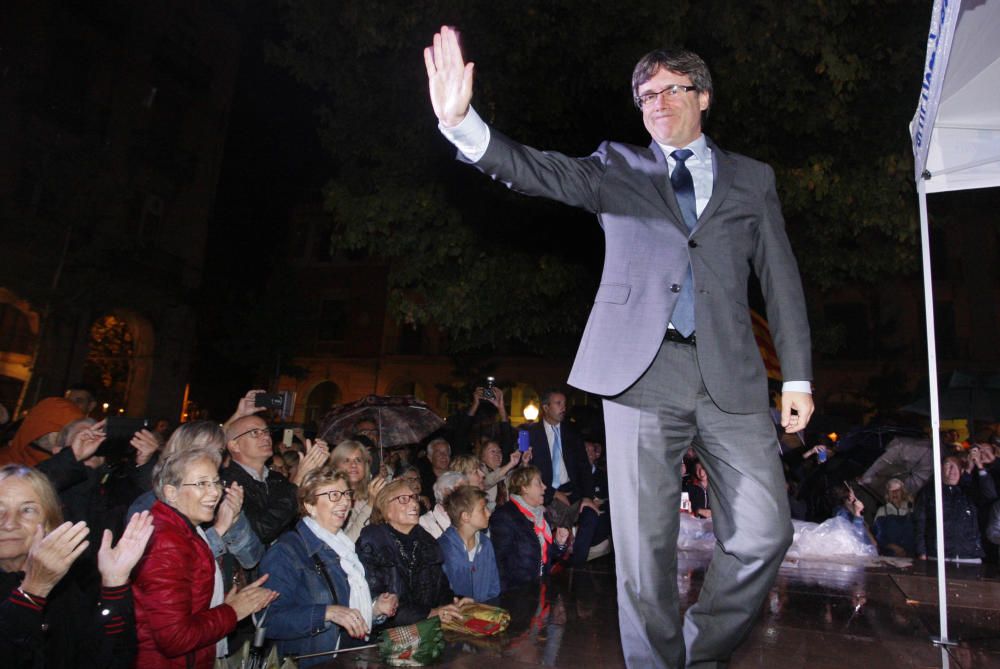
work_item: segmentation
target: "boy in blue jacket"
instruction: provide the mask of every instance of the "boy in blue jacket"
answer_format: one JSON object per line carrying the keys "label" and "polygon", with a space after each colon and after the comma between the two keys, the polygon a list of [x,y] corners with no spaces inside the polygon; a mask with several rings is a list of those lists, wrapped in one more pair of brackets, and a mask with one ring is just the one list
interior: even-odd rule
{"label": "boy in blue jacket", "polygon": [[453,491],[445,500],[444,505],[452,524],[438,540],[444,556],[444,571],[455,594],[462,597],[469,597],[480,602],[493,599],[500,594],[499,574],[492,542],[484,531],[488,527],[490,515],[487,506],[487,496],[481,489],[471,486],[462,486]]}

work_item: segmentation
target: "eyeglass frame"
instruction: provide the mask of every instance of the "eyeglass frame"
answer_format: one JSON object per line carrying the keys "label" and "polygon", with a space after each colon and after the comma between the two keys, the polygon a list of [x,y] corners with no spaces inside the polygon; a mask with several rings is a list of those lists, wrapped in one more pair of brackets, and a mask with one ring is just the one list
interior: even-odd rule
{"label": "eyeglass frame", "polygon": [[[671,84],[658,91],[647,91],[634,97],[634,103],[639,110],[643,109],[645,105],[656,100],[662,95],[666,93],[668,97],[675,97],[683,90],[685,93],[693,91],[699,91],[698,87],[694,85],[675,84]],[[643,100],[648,97],[648,100]]]}
{"label": "eyeglass frame", "polygon": [[205,494],[210,490],[209,485],[219,491],[225,490],[225,484],[220,478],[212,481],[200,481],[192,483],[180,483],[179,486],[183,487],[185,486],[196,487],[201,494]]}
{"label": "eyeglass frame", "polygon": [[[354,497],[354,492],[351,488],[343,491],[334,489],[327,491],[314,493],[314,499],[318,501],[319,497],[323,496],[327,497],[328,501],[333,504],[337,503],[345,496],[352,502]],[[336,499],[333,497],[336,493]]]}
{"label": "eyeglass frame", "polygon": [[395,502],[403,498],[407,498],[405,502],[400,502],[401,505],[409,504],[410,500],[415,500],[419,502],[419,495],[414,493],[405,494],[399,495],[388,500],[390,502]]}
{"label": "eyeglass frame", "polygon": [[247,435],[256,432],[259,434],[253,435],[255,439],[260,437],[260,433],[266,433],[270,436],[271,428],[266,426],[262,427],[253,428],[244,432],[232,438],[232,442],[233,441],[237,440]]}

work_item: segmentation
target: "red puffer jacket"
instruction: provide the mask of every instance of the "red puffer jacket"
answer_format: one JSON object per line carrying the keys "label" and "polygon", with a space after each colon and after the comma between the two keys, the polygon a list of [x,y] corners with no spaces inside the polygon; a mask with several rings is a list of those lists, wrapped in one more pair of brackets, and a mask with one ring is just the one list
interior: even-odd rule
{"label": "red puffer jacket", "polygon": [[157,501],[151,511],[154,521],[154,533],[143,558],[137,567],[133,586],[137,623],[138,651],[135,666],[142,669],[211,668],[214,662],[216,642],[235,629],[237,619],[235,611],[225,604],[210,608],[214,585],[215,564],[211,550],[186,518],[169,506]]}

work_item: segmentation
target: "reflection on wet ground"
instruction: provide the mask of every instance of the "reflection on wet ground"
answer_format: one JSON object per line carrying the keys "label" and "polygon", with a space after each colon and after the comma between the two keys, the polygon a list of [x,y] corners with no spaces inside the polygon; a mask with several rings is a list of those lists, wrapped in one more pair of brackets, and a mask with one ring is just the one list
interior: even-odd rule
{"label": "reflection on wet ground", "polygon": [[[900,669],[941,667],[941,652],[930,640],[938,634],[936,564],[929,562],[901,568],[892,566],[864,567],[818,562],[786,562],[754,628],[731,662],[731,669]],[[542,588],[505,594],[499,603],[512,613],[511,626],[503,636],[485,641],[451,639],[439,666],[485,669],[493,668],[556,667],[616,669],[623,666],[618,631],[613,559],[606,557],[556,575]],[[949,638],[958,644],[951,649],[951,667],[961,669],[1000,669],[1000,573],[996,566],[949,566]],[[678,578],[683,609],[697,600],[709,555],[681,553]],[[375,652],[367,649],[352,656],[344,655],[324,666],[382,668]]]}

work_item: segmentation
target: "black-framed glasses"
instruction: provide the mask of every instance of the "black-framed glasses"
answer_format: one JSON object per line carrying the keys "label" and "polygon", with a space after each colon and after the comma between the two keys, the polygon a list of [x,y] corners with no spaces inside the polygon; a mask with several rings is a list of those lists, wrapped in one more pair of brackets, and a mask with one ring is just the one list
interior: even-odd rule
{"label": "black-framed glasses", "polygon": [[317,498],[324,496],[332,503],[338,503],[343,497],[347,497],[349,500],[353,500],[354,495],[354,491],[350,489],[342,491],[340,490],[333,490],[315,493]]}
{"label": "black-framed glasses", "polygon": [[232,438],[232,440],[236,440],[245,436],[248,435],[255,439],[260,438],[264,434],[270,435],[270,428],[266,427],[258,427],[246,431]]}
{"label": "black-framed glasses", "polygon": [[390,499],[389,502],[398,502],[402,505],[407,505],[411,500],[415,500],[419,497],[415,494],[402,494]]}
{"label": "black-framed glasses", "polygon": [[219,478],[211,481],[201,481],[190,483],[180,483],[181,486],[197,487],[199,493],[204,494],[213,489],[217,490],[221,490],[225,487],[223,483]]}
{"label": "black-framed glasses", "polygon": [[658,91],[649,91],[636,95],[635,102],[640,109],[653,102],[661,95],[665,94],[669,97],[674,97],[678,95],[682,92],[689,92],[698,90],[697,86],[692,85],[672,84]]}

